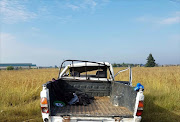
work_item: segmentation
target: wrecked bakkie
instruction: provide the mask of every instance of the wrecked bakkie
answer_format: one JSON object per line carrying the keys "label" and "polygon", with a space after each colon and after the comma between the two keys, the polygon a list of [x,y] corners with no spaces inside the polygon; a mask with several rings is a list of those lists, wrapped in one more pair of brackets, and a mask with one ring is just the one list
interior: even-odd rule
{"label": "wrecked bakkie", "polygon": [[[58,78],[43,84],[43,88],[40,94],[41,102],[40,101],[42,117],[44,122],[89,122],[93,121],[100,122],[140,122],[142,118],[144,96],[143,93],[144,88],[139,82],[136,87],[132,87],[132,74],[131,67],[129,67],[114,74],[113,68],[111,64],[107,62],[97,62],[77,60],[65,60],[61,65],[59,72]],[[129,81],[115,81],[115,77],[123,71],[129,71]],[[67,66],[63,66],[66,62]]]}

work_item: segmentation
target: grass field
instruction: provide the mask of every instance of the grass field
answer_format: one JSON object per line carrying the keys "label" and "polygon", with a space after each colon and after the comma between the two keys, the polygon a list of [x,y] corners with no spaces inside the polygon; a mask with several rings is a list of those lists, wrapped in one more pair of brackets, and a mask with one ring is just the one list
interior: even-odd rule
{"label": "grass field", "polygon": [[[0,121],[8,121],[13,122],[18,121],[42,121],[41,117],[40,106],[40,100],[39,96],[42,88],[42,84],[50,80],[54,77],[56,78],[58,74],[58,69],[32,69],[30,70],[6,71],[0,71]],[[133,87],[139,82],[143,84],[145,88],[144,94],[145,96],[145,103],[143,115],[143,122],[175,122],[180,121],[180,67],[160,67],[148,68],[140,67],[132,68],[133,72]],[[128,72],[124,72],[117,76],[115,80],[128,80]],[[122,68],[114,68],[115,73]]]}

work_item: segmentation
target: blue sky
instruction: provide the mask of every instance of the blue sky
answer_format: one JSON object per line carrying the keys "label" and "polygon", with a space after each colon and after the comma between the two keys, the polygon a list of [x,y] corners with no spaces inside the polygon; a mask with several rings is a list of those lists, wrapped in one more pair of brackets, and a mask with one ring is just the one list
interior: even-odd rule
{"label": "blue sky", "polygon": [[28,62],[43,66],[56,65],[60,65],[61,62],[66,59],[76,59],[98,61],[107,61],[113,63],[146,63],[146,58],[151,52],[158,64],[180,64],[180,0],[137,0],[133,1],[129,0],[17,0],[0,0],[0,63]]}

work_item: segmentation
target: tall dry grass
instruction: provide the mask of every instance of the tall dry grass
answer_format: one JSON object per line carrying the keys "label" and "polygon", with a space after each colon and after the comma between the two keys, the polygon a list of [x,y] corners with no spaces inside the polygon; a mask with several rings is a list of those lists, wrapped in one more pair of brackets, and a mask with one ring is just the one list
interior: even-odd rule
{"label": "tall dry grass", "polygon": [[41,70],[34,69],[30,70],[7,71],[0,71],[0,121],[12,121],[10,122],[27,120],[38,121],[42,121],[41,117],[40,108],[39,98],[40,96],[40,92],[42,88],[42,84],[46,82],[51,80],[53,77],[57,77],[58,73],[58,70],[52,69],[39,69]]}
{"label": "tall dry grass", "polygon": [[[58,69],[33,69],[31,70],[5,71],[0,71],[0,121],[23,121],[27,120],[32,121],[42,121],[41,116],[39,100],[40,92],[42,88],[42,84],[50,80],[54,77],[56,78],[58,74]],[[144,95],[145,93],[145,103],[143,117],[143,121],[146,122],[150,121],[155,122],[163,121],[162,122],[180,121],[180,67],[160,67],[148,68],[140,67],[132,68],[133,72],[133,84],[134,86],[139,82],[143,84],[145,88]],[[124,72],[116,77],[116,80],[128,80],[128,72]],[[122,68],[114,68],[115,73]]]}

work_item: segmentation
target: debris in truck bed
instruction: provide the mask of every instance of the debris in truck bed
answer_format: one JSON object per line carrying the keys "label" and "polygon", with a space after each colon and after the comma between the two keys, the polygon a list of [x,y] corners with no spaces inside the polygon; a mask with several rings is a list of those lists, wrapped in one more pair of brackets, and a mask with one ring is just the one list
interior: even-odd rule
{"label": "debris in truck bed", "polygon": [[73,93],[73,96],[75,97],[71,98],[71,100],[67,103],[70,105],[71,105],[75,104],[79,102],[79,99],[77,95],[75,94],[77,93]]}
{"label": "debris in truck bed", "polygon": [[78,93],[74,93],[68,92],[70,93],[66,93],[65,98],[66,102],[70,105],[84,105],[85,106],[91,103],[94,99],[94,97],[92,97],[82,92]]}
{"label": "debris in truck bed", "polygon": [[132,117],[133,115],[133,113],[125,107],[119,106],[113,106],[110,101],[109,99],[111,98],[107,97],[95,97],[91,104],[87,105],[88,106],[80,105],[68,105],[64,107],[60,108],[58,107],[54,107],[51,112],[52,116],[62,116],[66,115],[75,116],[121,116]]}
{"label": "debris in truck bed", "polygon": [[85,105],[91,104],[94,99],[94,97],[90,97],[90,96],[84,93],[81,93],[77,94],[79,99],[79,103],[78,101],[77,104],[87,106]]}
{"label": "debris in truck bed", "polygon": [[53,104],[54,106],[61,107],[65,106],[65,103],[61,101],[54,101]]}

